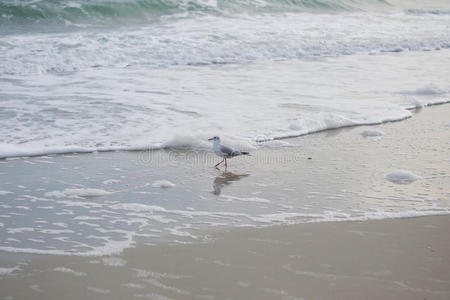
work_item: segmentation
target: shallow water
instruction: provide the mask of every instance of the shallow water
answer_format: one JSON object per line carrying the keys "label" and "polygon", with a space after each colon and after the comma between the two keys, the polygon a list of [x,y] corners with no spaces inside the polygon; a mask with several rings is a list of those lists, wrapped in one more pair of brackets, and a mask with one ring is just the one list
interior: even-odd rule
{"label": "shallow water", "polygon": [[369,128],[357,127],[345,130],[331,131],[290,140],[291,146],[268,148],[252,151],[252,156],[240,157],[230,160],[228,169],[217,170],[213,166],[219,159],[209,151],[170,150],[61,155],[5,160],[1,162],[0,207],[0,250],[15,253],[37,253],[90,256],[114,254],[138,244],[202,242],[208,239],[208,234],[212,231],[244,226],[266,226],[312,222],[363,220],[449,214],[450,201],[448,156],[446,152],[449,139],[442,138],[449,134],[442,116],[449,110],[447,106],[427,108],[421,114],[442,111],[441,116],[435,120],[426,117],[429,127],[414,119],[382,126],[383,136],[364,136],[360,134]]}

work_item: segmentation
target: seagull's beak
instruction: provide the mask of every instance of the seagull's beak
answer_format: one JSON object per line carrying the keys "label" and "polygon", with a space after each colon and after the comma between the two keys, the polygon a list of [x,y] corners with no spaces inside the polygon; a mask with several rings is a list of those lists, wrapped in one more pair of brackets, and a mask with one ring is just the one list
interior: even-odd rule
{"label": "seagull's beak", "polygon": [[214,138],[209,138],[208,141],[210,141],[214,140]]}

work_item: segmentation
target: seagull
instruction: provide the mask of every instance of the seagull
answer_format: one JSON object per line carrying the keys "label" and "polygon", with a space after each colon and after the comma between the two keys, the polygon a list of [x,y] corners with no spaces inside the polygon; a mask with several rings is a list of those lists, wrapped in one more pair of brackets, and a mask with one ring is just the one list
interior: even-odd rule
{"label": "seagull", "polygon": [[219,165],[223,162],[225,162],[225,167],[227,167],[227,158],[230,158],[241,155],[250,155],[249,152],[240,151],[234,150],[226,146],[220,144],[220,139],[217,135],[213,137],[208,139],[209,141],[213,141],[213,149],[216,154],[217,155],[223,158],[223,160],[216,164],[215,167]]}

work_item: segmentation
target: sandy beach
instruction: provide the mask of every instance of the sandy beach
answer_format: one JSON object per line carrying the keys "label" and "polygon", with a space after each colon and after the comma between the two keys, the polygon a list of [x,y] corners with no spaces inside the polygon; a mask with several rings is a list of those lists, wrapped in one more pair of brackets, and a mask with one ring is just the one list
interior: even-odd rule
{"label": "sandy beach", "polygon": [[450,216],[403,219],[393,219],[378,221],[325,223],[282,226],[260,229],[240,229],[216,235],[206,244],[142,246],[126,251],[120,256],[87,259],[55,257],[38,258],[25,267],[24,271],[1,281],[2,293],[5,297],[12,296],[16,299],[183,299],[430,299],[448,299],[450,292],[450,241],[446,237],[450,222]]}
{"label": "sandy beach", "polygon": [[[215,169],[212,165],[217,159],[209,153],[196,153],[180,150],[62,155],[3,160],[2,169],[4,198],[28,194],[35,196],[36,203],[47,197],[47,204],[60,201],[75,210],[74,214],[95,228],[95,218],[80,217],[84,206],[107,217],[107,207],[122,205],[119,200],[136,201],[145,196],[146,201],[166,203],[165,209],[134,204],[127,214],[118,215],[114,222],[137,222],[145,218],[149,219],[123,248],[116,242],[117,250],[108,252],[108,248],[97,248],[98,252],[86,250],[70,256],[70,251],[56,255],[2,251],[0,257],[0,290],[2,299],[257,299],[448,299],[450,295],[450,242],[448,238],[450,195],[449,125],[450,105],[441,105],[417,110],[411,119],[399,122],[334,130],[287,140],[294,146],[274,149],[269,147],[252,152],[252,157],[232,159],[227,171]],[[76,190],[63,189],[75,182],[92,187],[102,186],[107,193],[84,198],[82,194],[67,204],[67,194]],[[154,187],[155,179],[166,179],[176,186]],[[3,225],[3,235],[28,231]],[[330,205],[329,212],[316,213],[315,202],[319,208]],[[407,173],[399,177],[388,177],[400,169]],[[181,211],[176,205],[180,200],[187,209]],[[188,207],[202,204],[202,211]],[[205,217],[208,205],[212,207],[212,212]],[[59,198],[55,190],[66,194]],[[49,231],[41,230],[41,239]],[[221,214],[215,212],[219,207],[224,210]],[[47,184],[45,191],[38,190]]]}
{"label": "sandy beach", "polygon": [[[385,299],[450,300],[450,0],[125,0],[0,0],[0,300],[169,299]],[[225,156],[228,162],[218,165]]]}

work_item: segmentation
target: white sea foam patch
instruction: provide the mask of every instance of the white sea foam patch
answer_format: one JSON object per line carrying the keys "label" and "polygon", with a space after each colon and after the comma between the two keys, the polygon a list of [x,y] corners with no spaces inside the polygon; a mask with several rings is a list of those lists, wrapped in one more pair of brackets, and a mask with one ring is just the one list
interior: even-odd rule
{"label": "white sea foam patch", "polygon": [[30,227],[19,227],[13,228],[9,227],[11,228],[7,228],[7,232],[10,234],[20,233],[27,232],[31,232],[35,231],[35,229]]}
{"label": "white sea foam patch", "polygon": [[75,271],[69,268],[63,267],[57,267],[52,270],[56,271],[66,273],[76,276],[80,277],[82,276],[86,276],[87,274],[83,272]]}
{"label": "white sea foam patch", "polygon": [[89,188],[70,188],[62,191],[58,191],[46,192],[45,195],[46,197],[65,198],[65,197],[72,198],[87,198],[104,196],[112,193],[101,189]]}
{"label": "white sea foam patch", "polygon": [[117,184],[123,181],[119,179],[109,179],[102,182],[104,183],[102,184],[107,185]]}
{"label": "white sea foam patch", "polygon": [[135,289],[144,289],[145,287],[144,285],[135,283],[127,283],[125,284],[121,284],[124,286],[128,288]]}
{"label": "white sea foam patch", "polygon": [[119,267],[121,266],[125,266],[127,263],[127,261],[121,258],[117,257],[107,257],[102,259],[104,265],[111,266]]}
{"label": "white sea foam patch", "polygon": [[385,176],[387,180],[397,184],[409,184],[421,178],[420,176],[416,175],[409,171],[401,170],[397,170],[389,173]]}
{"label": "white sea foam patch", "polygon": [[111,292],[112,291],[108,289],[104,289],[93,287],[88,287],[87,290],[98,294],[110,294]]}
{"label": "white sea foam patch", "polygon": [[[126,234],[120,241],[116,241],[107,236],[100,236],[96,239],[103,242],[103,244],[94,246],[83,242],[73,242],[69,243],[71,248],[59,249],[55,247],[39,248],[31,248],[7,246],[0,246],[0,250],[13,253],[19,253],[59,255],[59,256],[70,255],[87,257],[94,256],[98,256],[113,255],[121,253],[124,249],[132,247],[136,243],[133,239],[133,232],[127,232],[123,230],[113,230],[113,232]],[[88,239],[95,239],[95,237],[89,236]],[[61,239],[60,241],[64,242],[65,240]],[[19,239],[17,242],[21,242]],[[83,248],[86,250],[81,250]]]}
{"label": "white sea foam patch", "polygon": [[32,156],[36,156],[50,154],[73,153],[81,153],[98,151],[97,148],[77,146],[78,145],[68,146],[56,146],[58,145],[51,146],[35,145],[29,145],[29,147],[24,147],[19,145],[3,143],[0,143],[0,158],[11,157]]}
{"label": "white sea foam patch", "polygon": [[0,276],[8,275],[11,274],[16,271],[20,270],[20,267],[18,266],[17,266],[10,268],[0,267]]}
{"label": "white sea foam patch", "polygon": [[236,201],[251,202],[268,203],[272,202],[269,200],[264,198],[256,197],[240,197],[228,195],[225,195],[223,194],[219,196],[224,199],[226,201]]}
{"label": "white sea foam patch", "polygon": [[8,191],[4,191],[0,190],[0,195],[14,194],[12,192]]}
{"label": "white sea foam patch", "polygon": [[210,147],[210,143],[208,143],[207,138],[208,140],[208,136],[202,134],[202,135],[187,134],[183,135],[179,134],[175,134],[174,136],[167,141],[162,144],[163,148],[169,148],[180,149],[184,148],[195,149],[206,149]]}
{"label": "white sea foam patch", "polygon": [[152,187],[157,188],[161,188],[165,189],[175,187],[175,184],[167,180],[157,180],[152,183]]}

